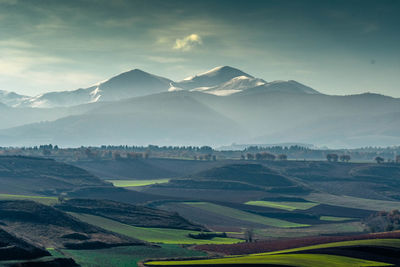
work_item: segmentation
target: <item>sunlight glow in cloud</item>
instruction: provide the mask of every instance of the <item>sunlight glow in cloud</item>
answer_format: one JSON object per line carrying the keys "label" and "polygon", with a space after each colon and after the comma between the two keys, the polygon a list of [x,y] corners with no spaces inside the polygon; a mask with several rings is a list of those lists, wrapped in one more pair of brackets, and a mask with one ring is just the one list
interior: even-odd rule
{"label": "sunlight glow in cloud", "polygon": [[181,39],[176,39],[175,44],[173,48],[174,49],[176,50],[187,51],[191,50],[194,46],[200,45],[202,44],[202,40],[200,36],[197,34],[191,34]]}

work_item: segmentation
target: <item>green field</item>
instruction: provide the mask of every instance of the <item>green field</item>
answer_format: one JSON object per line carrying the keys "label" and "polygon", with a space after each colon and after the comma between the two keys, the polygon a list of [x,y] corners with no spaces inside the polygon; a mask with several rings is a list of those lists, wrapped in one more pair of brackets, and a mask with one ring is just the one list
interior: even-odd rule
{"label": "green field", "polygon": [[240,220],[245,221],[261,224],[268,226],[283,228],[307,227],[310,225],[295,223],[278,219],[266,217],[246,212],[231,208],[206,202],[183,202],[184,204],[192,206],[198,208],[202,209],[229,217]]}
{"label": "green field", "polygon": [[320,224],[314,225],[310,227],[304,228],[283,228],[278,231],[272,231],[269,229],[254,229],[255,234],[263,239],[289,238],[297,238],[309,236],[329,235],[336,234],[356,233],[357,232],[361,233],[364,232],[365,228],[361,222],[349,222],[333,222],[330,224]]}
{"label": "green field", "polygon": [[22,195],[6,194],[0,194],[0,200],[30,200],[42,203],[42,204],[51,205],[59,202],[57,197],[53,197],[35,196]]}
{"label": "green field", "polygon": [[247,264],[266,264],[285,265],[303,267],[316,267],[323,266],[327,267],[358,266],[392,266],[394,265],[384,263],[353,258],[340,256],[320,254],[283,254],[281,255],[272,255],[256,256],[252,255],[236,257],[229,257],[216,259],[198,260],[176,261],[159,261],[147,262],[146,265],[153,266],[183,265],[206,265],[204,264],[215,265],[240,264],[246,265]]}
{"label": "green field", "polygon": [[251,205],[265,207],[267,207],[281,209],[289,211],[300,210],[306,210],[315,206],[319,204],[320,203],[308,202],[285,202],[265,201],[249,201],[244,204]]}
{"label": "green field", "polygon": [[[108,267],[132,267],[137,266],[138,262],[146,259],[155,258],[182,257],[188,257],[205,256],[206,253],[198,251],[186,249],[176,245],[163,245],[159,248],[146,246],[136,246],[118,247],[106,249],[94,250],[62,250],[63,257],[70,257],[83,267],[101,266]],[[53,256],[60,257],[61,253],[56,251],[50,251]]]}
{"label": "green field", "polygon": [[156,179],[152,180],[105,180],[113,184],[114,186],[119,187],[132,187],[145,186],[155,184],[164,183],[168,183],[170,179]]}
{"label": "green field", "polygon": [[131,237],[150,242],[156,243],[173,244],[230,244],[234,243],[243,242],[243,240],[232,238],[214,238],[210,240],[193,239],[186,236],[190,233],[198,233],[200,232],[185,230],[162,228],[155,228],[137,227],[124,224],[103,217],[85,214],[71,213],[70,214],[85,222],[98,226],[107,230]]}
{"label": "green field", "polygon": [[316,193],[313,193],[304,198],[310,201],[326,204],[345,207],[362,209],[378,211],[400,209],[400,202],[379,200],[354,197],[341,195],[337,195]]}

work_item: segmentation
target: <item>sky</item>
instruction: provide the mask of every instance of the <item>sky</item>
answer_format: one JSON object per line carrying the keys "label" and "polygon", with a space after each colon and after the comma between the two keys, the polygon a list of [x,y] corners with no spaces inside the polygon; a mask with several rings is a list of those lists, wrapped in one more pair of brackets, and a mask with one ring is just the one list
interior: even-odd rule
{"label": "sky", "polygon": [[138,68],[151,73],[177,80],[223,65],[227,65],[238,68],[252,75],[269,81],[280,80],[296,80],[326,94],[345,95],[371,91],[400,98],[400,1],[394,0],[340,0],[265,0],[261,1],[251,0],[178,1],[170,0],[72,0],[0,0],[0,89],[27,95],[35,95],[49,91],[70,90],[84,88],[128,70]]}

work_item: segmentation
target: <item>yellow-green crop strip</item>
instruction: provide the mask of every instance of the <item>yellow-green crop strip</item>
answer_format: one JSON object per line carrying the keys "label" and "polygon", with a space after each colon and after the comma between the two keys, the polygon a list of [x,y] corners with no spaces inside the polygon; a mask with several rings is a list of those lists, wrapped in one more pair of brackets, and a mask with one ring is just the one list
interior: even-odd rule
{"label": "yellow-green crop strip", "polygon": [[208,240],[195,239],[188,237],[188,233],[200,233],[195,231],[165,228],[158,228],[138,227],[132,226],[102,217],[87,214],[73,213],[69,213],[72,215],[85,222],[92,224],[110,231],[131,237],[149,242],[169,244],[230,244],[243,242],[243,240],[232,238],[215,238]]}
{"label": "yellow-green crop strip", "polygon": [[38,196],[21,195],[11,194],[0,194],[0,200],[30,200],[39,202],[43,204],[49,204],[47,205],[53,204],[58,202],[58,198],[56,197]]}
{"label": "yellow-green crop strip", "polygon": [[244,204],[251,205],[265,207],[267,207],[281,209],[289,211],[300,210],[306,210],[311,208],[319,204],[320,203],[308,202],[285,202],[265,201],[249,201]]}
{"label": "yellow-green crop strip", "polygon": [[154,261],[144,263],[150,266],[186,265],[211,265],[248,264],[259,264],[284,265],[304,267],[317,267],[321,266],[330,267],[336,267],[349,266],[353,267],[366,266],[392,266],[394,265],[385,263],[354,258],[341,256],[320,254],[282,254],[278,255],[267,255],[260,257],[250,255],[238,257],[229,257],[213,259],[197,260],[171,261]]}
{"label": "yellow-green crop strip", "polygon": [[359,240],[345,241],[329,243],[322,244],[303,247],[283,250],[264,253],[252,254],[253,256],[257,256],[272,255],[277,254],[292,253],[310,250],[316,249],[331,248],[337,247],[354,246],[378,246],[391,247],[400,248],[400,239],[367,239],[365,240]]}
{"label": "yellow-green crop strip", "polygon": [[105,180],[113,184],[114,186],[119,187],[132,187],[145,186],[154,184],[167,183],[171,180],[169,179],[155,179],[151,180]]}
{"label": "yellow-green crop strip", "polygon": [[236,209],[215,204],[206,202],[184,202],[184,204],[194,207],[209,211],[229,217],[236,219],[242,220],[274,227],[286,228],[307,227],[310,225],[304,224],[300,224],[287,221],[258,215]]}

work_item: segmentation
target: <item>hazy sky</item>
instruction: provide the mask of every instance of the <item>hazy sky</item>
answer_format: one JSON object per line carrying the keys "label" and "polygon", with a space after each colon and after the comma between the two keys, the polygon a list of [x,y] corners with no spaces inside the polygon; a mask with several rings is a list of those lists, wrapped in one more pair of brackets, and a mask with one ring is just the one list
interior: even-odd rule
{"label": "hazy sky", "polygon": [[282,1],[250,1],[230,0],[198,1],[146,0],[140,1],[118,0],[0,0],[0,89],[31,95],[48,91],[69,90],[88,86],[124,71],[137,68],[176,80],[221,65],[230,65],[268,81],[294,79],[327,94],[349,94],[370,91],[400,97],[400,1],[377,0],[343,1]]}

